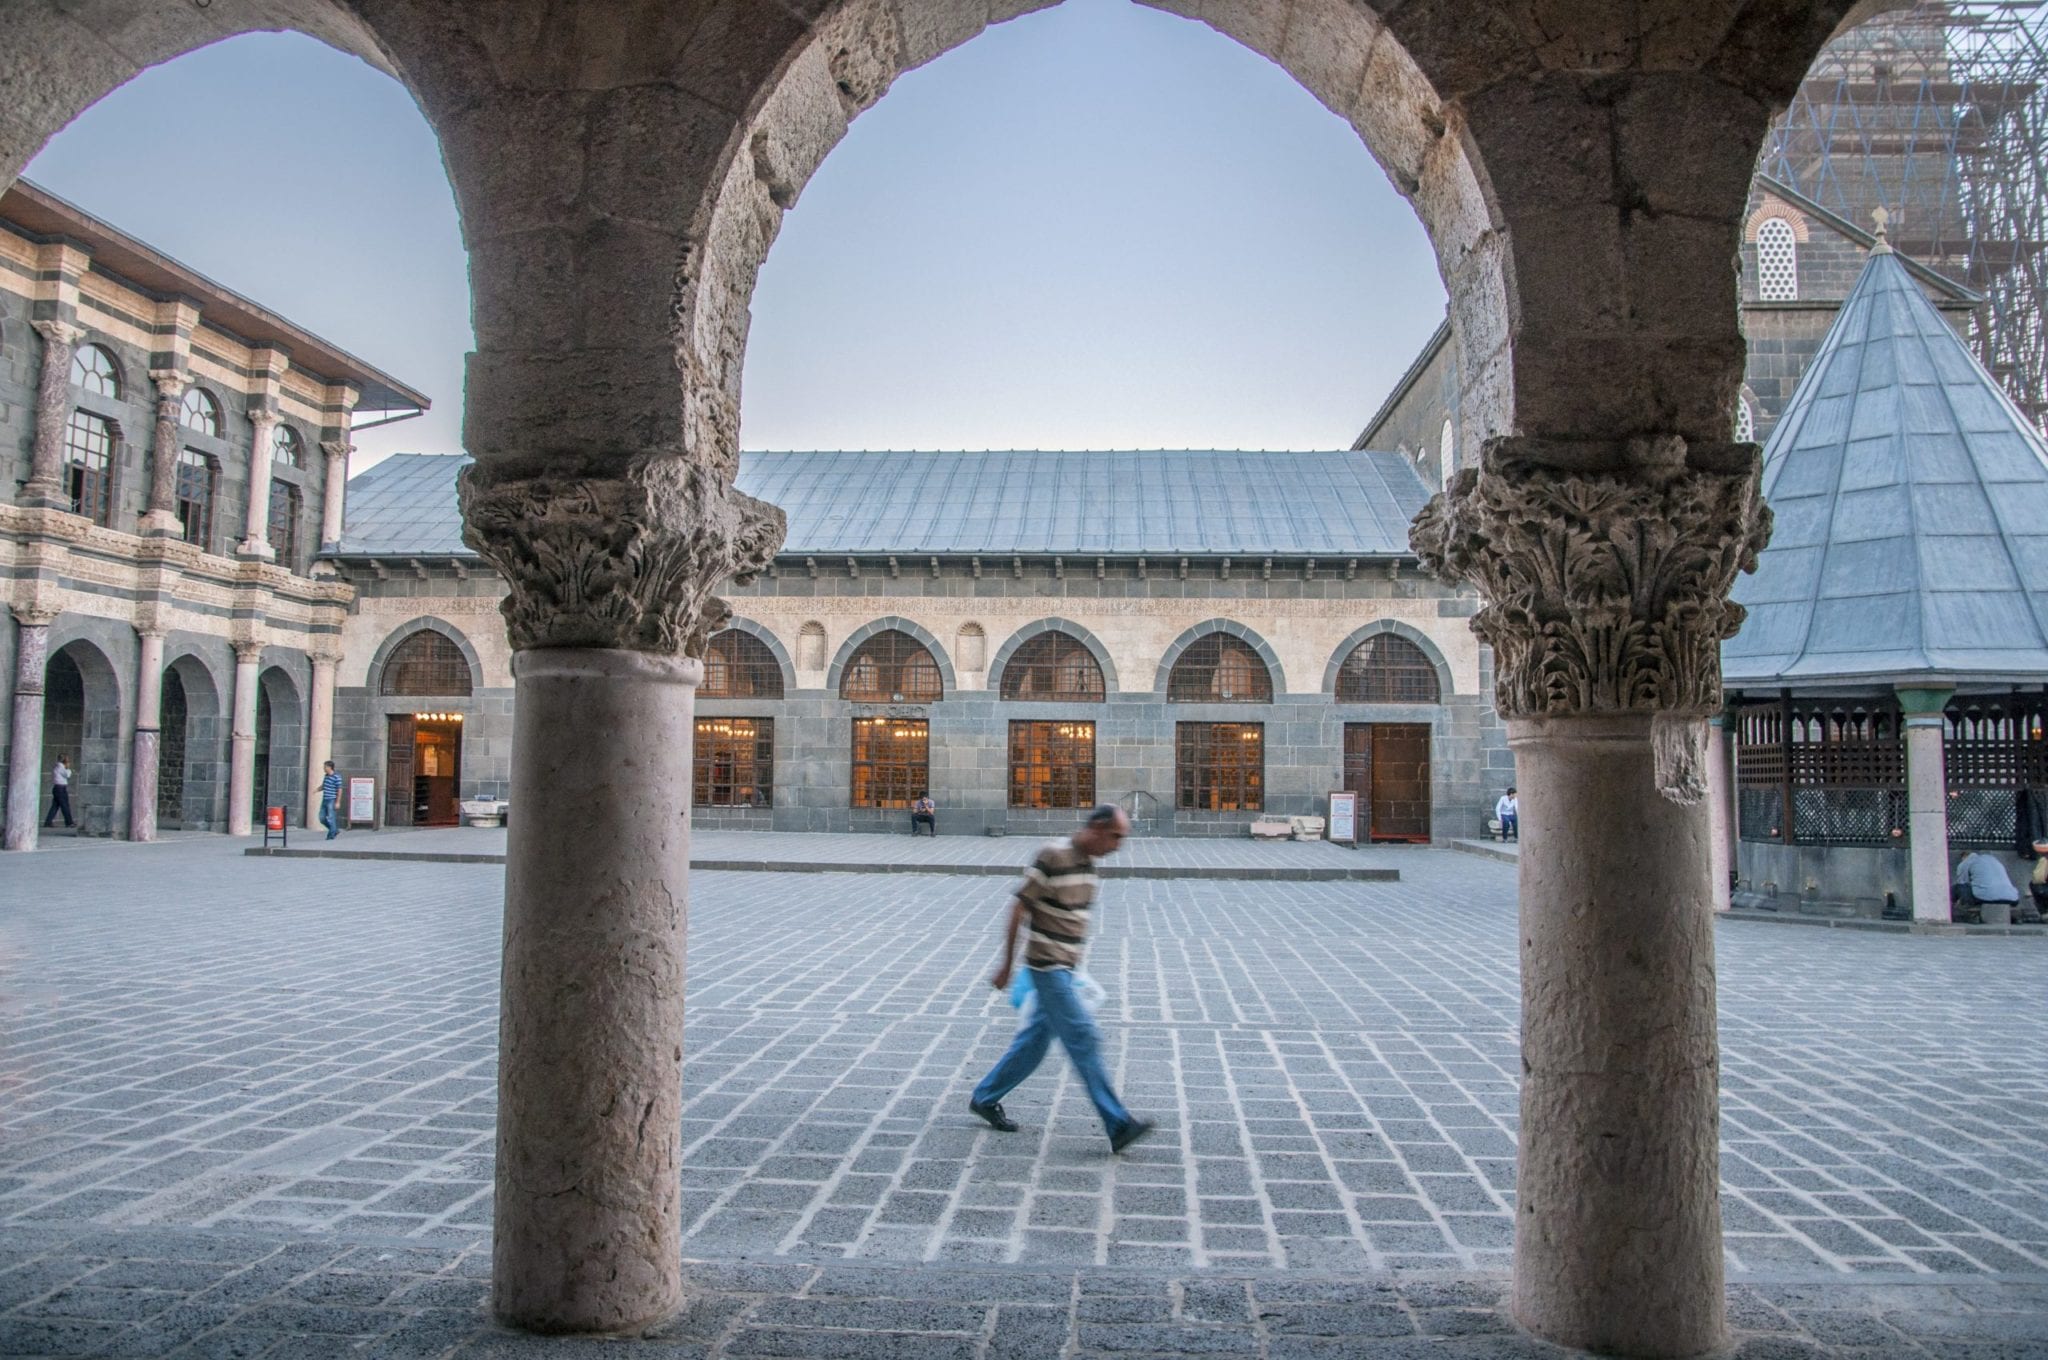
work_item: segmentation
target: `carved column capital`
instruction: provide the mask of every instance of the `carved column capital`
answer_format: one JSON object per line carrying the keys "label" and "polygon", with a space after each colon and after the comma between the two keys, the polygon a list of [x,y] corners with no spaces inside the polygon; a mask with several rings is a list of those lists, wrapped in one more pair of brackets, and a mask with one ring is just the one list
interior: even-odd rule
{"label": "carved column capital", "polygon": [[18,624],[28,628],[46,628],[62,613],[61,609],[55,606],[36,603],[12,604],[11,611]]}
{"label": "carved column capital", "polygon": [[345,462],[354,449],[348,441],[334,440],[320,442],[320,447],[330,463],[335,462]]}
{"label": "carved column capital", "polygon": [[235,640],[231,645],[238,665],[254,665],[260,661],[264,646],[263,642],[251,640]]}
{"label": "carved column capital", "polygon": [[682,456],[647,456],[620,468],[516,475],[479,462],[464,470],[460,486],[465,542],[498,569],[511,588],[502,606],[514,648],[575,647],[618,648],[661,654],[701,655],[706,639],[730,618],[730,608],[711,592],[726,578],[749,579],[768,564],[784,538],[785,522],[782,510],[736,491],[712,470]]}
{"label": "carved column capital", "polygon": [[71,351],[87,333],[86,329],[75,324],[56,319],[45,319],[31,322],[32,326],[47,344]]}
{"label": "carved column capital", "polygon": [[259,440],[263,432],[279,423],[281,417],[277,412],[266,408],[255,408],[248,411],[247,418],[257,428]]}
{"label": "carved column capital", "polygon": [[1726,597],[1738,571],[1754,570],[1772,521],[1760,491],[1760,463],[1753,447],[1736,470],[1704,470],[1688,465],[1685,443],[1674,438],[1645,441],[1629,471],[1563,472],[1516,457],[1517,438],[1490,440],[1481,470],[1465,469],[1424,510],[1411,529],[1411,546],[1426,568],[1445,580],[1473,584],[1485,599],[1471,626],[1496,654],[1496,704],[1504,718],[1636,711],[1705,715],[1721,706],[1719,643],[1739,628],[1745,611]]}
{"label": "carved column capital", "polygon": [[182,400],[185,388],[191,383],[191,374],[179,369],[151,369],[149,375],[156,388],[159,402]]}

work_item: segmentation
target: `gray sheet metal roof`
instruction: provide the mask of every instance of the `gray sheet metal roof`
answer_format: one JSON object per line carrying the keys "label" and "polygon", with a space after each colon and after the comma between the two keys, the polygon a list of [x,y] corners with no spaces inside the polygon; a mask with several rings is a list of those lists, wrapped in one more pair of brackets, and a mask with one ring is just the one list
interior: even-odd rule
{"label": "gray sheet metal roof", "polygon": [[[1430,495],[1411,466],[1399,454],[1363,451],[1275,453],[1213,451],[1083,452],[748,453],[741,456],[738,487],[783,508],[789,517],[785,555],[1282,555],[1406,557],[1408,524]],[[400,556],[463,555],[454,479],[466,457],[398,454],[350,480],[341,555]]]}
{"label": "gray sheet metal roof", "polygon": [[2048,448],[1888,249],[1873,253],[1765,448],[1764,492],[1776,516],[1775,532],[1754,576],[1739,578],[1733,596],[1750,611],[1741,633],[1723,645],[1724,679],[1731,687],[1869,681],[1901,684],[1975,679],[2040,680],[2048,672]]}

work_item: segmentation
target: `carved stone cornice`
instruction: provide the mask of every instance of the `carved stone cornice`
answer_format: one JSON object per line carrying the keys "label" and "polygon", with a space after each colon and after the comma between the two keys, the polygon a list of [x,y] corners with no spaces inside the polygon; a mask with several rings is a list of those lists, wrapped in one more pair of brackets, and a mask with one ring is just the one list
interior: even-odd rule
{"label": "carved stone cornice", "polygon": [[1710,471],[1690,466],[1682,439],[1641,440],[1628,472],[1560,472],[1516,457],[1517,438],[1490,440],[1480,470],[1466,469],[1417,516],[1409,542],[1425,567],[1443,580],[1476,585],[1485,599],[1470,626],[1496,654],[1496,704],[1504,718],[1633,711],[1707,715],[1721,704],[1719,643],[1739,628],[1745,611],[1726,597],[1738,571],[1753,570],[1770,534],[1771,514],[1760,493],[1760,462],[1753,445],[1738,470]]}
{"label": "carved stone cornice", "polygon": [[645,456],[617,469],[508,475],[481,461],[463,470],[460,483],[465,542],[498,569],[510,588],[502,607],[514,648],[593,647],[700,656],[707,638],[731,617],[730,608],[712,592],[726,578],[746,582],[768,565],[785,534],[783,511],[737,491],[710,469],[682,456]]}

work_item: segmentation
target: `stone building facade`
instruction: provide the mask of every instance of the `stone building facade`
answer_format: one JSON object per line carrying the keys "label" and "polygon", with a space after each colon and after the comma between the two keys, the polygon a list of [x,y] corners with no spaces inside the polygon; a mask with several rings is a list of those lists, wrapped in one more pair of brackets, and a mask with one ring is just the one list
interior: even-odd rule
{"label": "stone building facade", "polygon": [[[758,672],[721,693],[718,665],[698,698],[696,825],[819,831],[905,830],[907,799],[929,791],[944,833],[1044,834],[1071,825],[1076,805],[1122,802],[1145,834],[1243,835],[1253,820],[1325,814],[1330,791],[1356,787],[1367,818],[1361,837],[1419,842],[1477,835],[1513,767],[1491,700],[1490,662],[1467,626],[1477,599],[1421,574],[1397,536],[1426,493],[1407,465],[1386,454],[792,454],[742,455],[741,484],[782,504],[791,518],[786,547],[752,582],[728,583],[732,666]],[[344,769],[402,782],[414,723],[460,730],[460,798],[499,799],[508,794],[512,679],[498,607],[504,586],[460,541],[455,479],[466,458],[402,454],[354,479],[349,526],[331,559],[359,596],[344,629],[333,751]],[[893,632],[929,656],[932,691],[862,693],[852,682],[865,644]],[[967,480],[1003,486],[1005,514],[1084,484],[1105,487],[1100,504],[1039,523],[968,522],[983,498],[959,493]],[[446,638],[463,659],[451,692],[419,693],[389,670],[424,630]],[[1256,696],[1175,689],[1176,663],[1197,666],[1222,636]],[[876,728],[909,734],[908,765],[885,797],[870,792]],[[1363,699],[1341,672],[1350,657],[1409,661],[1400,684]],[[1026,675],[1035,657],[1068,641],[1069,662],[1089,678],[1050,693]],[[1198,770],[1220,732],[1258,753],[1253,769],[1204,780]],[[1236,516],[1199,510],[1194,487],[1235,487]],[[1319,523],[1299,513],[1311,486],[1330,501]],[[1106,490],[1128,473],[1135,492],[1123,506]],[[720,761],[755,772],[735,781]]]}
{"label": "stone building facade", "polygon": [[9,771],[4,815],[8,848],[32,846],[57,756],[73,767],[72,799],[84,833],[150,839],[160,828],[247,831],[264,807],[285,806],[296,821],[305,817],[351,593],[344,583],[312,573],[319,548],[340,536],[350,430],[362,413],[422,410],[426,398],[52,195],[17,181],[0,201],[0,583],[18,626],[0,630],[0,699],[9,715],[0,744]]}

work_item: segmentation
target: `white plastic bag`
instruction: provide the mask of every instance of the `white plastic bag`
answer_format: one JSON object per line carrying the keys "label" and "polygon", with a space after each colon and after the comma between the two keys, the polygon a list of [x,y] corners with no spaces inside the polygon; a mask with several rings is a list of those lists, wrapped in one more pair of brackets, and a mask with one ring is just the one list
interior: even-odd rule
{"label": "white plastic bag", "polygon": [[[1020,1027],[1030,1023],[1035,1012],[1036,1000],[1032,969],[1019,967],[1009,993],[1011,1004],[1019,1010]],[[1084,1012],[1092,1020],[1106,999],[1106,990],[1085,971],[1076,968],[1073,973],[1076,996]]]}

